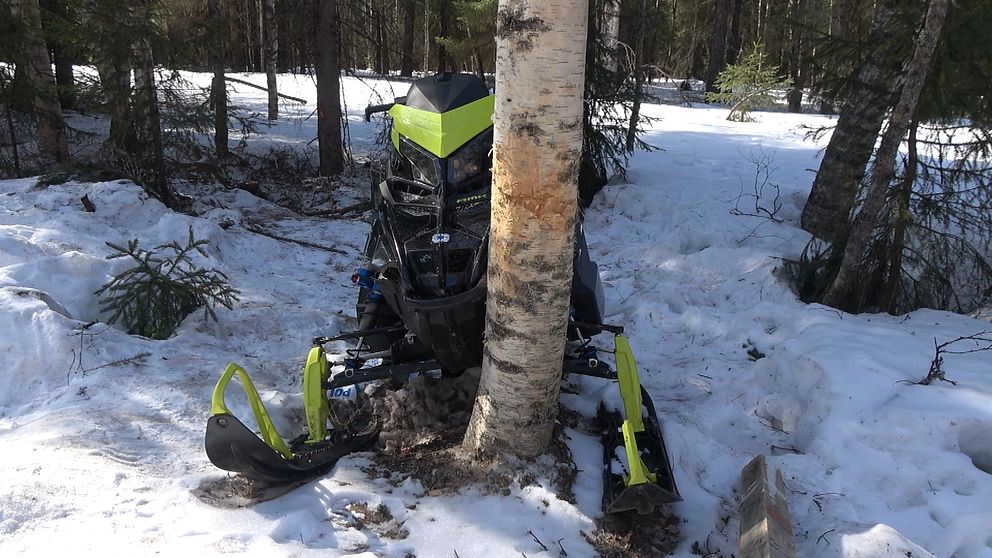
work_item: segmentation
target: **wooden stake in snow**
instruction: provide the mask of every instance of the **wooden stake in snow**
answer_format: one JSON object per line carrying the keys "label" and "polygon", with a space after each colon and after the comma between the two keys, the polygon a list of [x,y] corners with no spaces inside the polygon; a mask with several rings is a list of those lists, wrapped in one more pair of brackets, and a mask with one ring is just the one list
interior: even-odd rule
{"label": "wooden stake in snow", "polygon": [[582,112],[588,1],[580,0],[500,0],[497,18],[497,77],[494,122],[494,159],[489,248],[486,340],[481,382],[464,445],[473,451],[511,452],[524,457],[533,457],[547,449],[557,411],[573,265],[574,235],[577,212],[577,180],[582,144]]}
{"label": "wooden stake in snow", "polygon": [[739,557],[744,558],[795,558],[796,554],[794,536],[791,526],[787,500],[785,496],[785,485],[780,471],[775,468],[774,483],[769,477],[765,455],[758,455],[743,468],[741,475],[741,487]]}

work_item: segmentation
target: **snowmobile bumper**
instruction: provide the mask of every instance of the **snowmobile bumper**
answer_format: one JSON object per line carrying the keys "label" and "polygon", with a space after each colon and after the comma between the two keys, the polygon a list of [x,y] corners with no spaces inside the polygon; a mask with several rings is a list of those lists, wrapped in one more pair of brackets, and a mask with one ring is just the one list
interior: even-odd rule
{"label": "snowmobile bumper", "polygon": [[640,384],[635,361],[628,340],[620,334],[615,336],[616,352],[616,376],[619,382],[624,411],[623,416],[616,412],[609,412],[601,405],[599,415],[604,427],[604,509],[609,513],[635,510],[642,514],[649,513],[656,507],[682,500],[676,485],[668,453],[653,402],[648,394]]}
{"label": "snowmobile bumper", "polygon": [[[216,466],[225,470],[243,473],[249,478],[271,482],[286,482],[323,474],[345,455],[364,448],[374,442],[378,434],[378,424],[368,425],[358,432],[346,431],[327,431],[328,408],[325,387],[329,374],[329,367],[323,349],[315,346],[309,353],[304,371],[304,407],[309,431],[287,443],[277,431],[255,388],[246,371],[235,363],[229,364],[216,385],[212,396],[211,415],[208,419],[205,436],[205,447],[208,458]],[[231,379],[236,375],[240,381],[260,431],[258,436],[232,414],[226,405],[224,396]]]}

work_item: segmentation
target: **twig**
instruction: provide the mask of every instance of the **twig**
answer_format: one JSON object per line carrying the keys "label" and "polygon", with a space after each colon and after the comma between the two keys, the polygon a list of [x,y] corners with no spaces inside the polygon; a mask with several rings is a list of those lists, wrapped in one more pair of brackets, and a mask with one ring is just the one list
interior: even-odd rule
{"label": "twig", "polygon": [[533,532],[532,530],[528,530],[528,532],[532,537],[540,546],[543,550],[543,551],[547,551],[549,550],[547,546],[543,544]]}
{"label": "twig", "polygon": [[[258,85],[244,80],[224,75],[224,80],[252,87],[264,91],[268,92],[268,88],[264,86]],[[305,105],[306,101],[300,98],[277,92],[276,95]]]}
{"label": "twig", "polygon": [[348,255],[348,253],[338,248],[325,246],[305,241],[285,237],[271,233],[252,223],[246,223],[246,228],[252,232],[278,241],[291,243],[314,249],[322,250],[344,255]]}
{"label": "twig", "polygon": [[825,542],[826,542],[828,546],[831,544],[829,540],[825,536],[831,532],[836,531],[836,529],[831,529],[821,534],[817,539],[816,544],[818,544],[821,539]]}
{"label": "twig", "polygon": [[930,480],[928,478],[928,484],[933,494],[936,495],[937,493],[932,484]]}
{"label": "twig", "polygon": [[794,447],[788,447],[778,446],[773,444],[769,447],[773,450],[778,450],[784,452],[793,453],[799,455],[804,455],[804,452]]}
{"label": "twig", "polygon": [[[942,368],[945,354],[952,354],[959,355],[992,350],[992,331],[985,330],[975,334],[959,337],[955,339],[938,344],[934,337],[935,354],[926,377],[915,383],[919,385],[929,385],[936,380],[947,382],[953,385],[957,385],[957,382],[950,380],[945,377],[945,372]],[[974,349],[960,350],[948,350],[947,348],[951,345],[962,341],[972,341],[977,345]]]}
{"label": "twig", "polygon": [[367,201],[348,206],[343,208],[338,208],[318,211],[304,212],[302,214],[309,217],[320,216],[328,216],[335,217],[347,214],[353,212],[364,211],[372,208],[372,202]]}
{"label": "twig", "polygon": [[151,356],[151,352],[142,352],[130,357],[120,359],[92,368],[82,370],[83,374],[108,367],[139,362]]}
{"label": "twig", "polygon": [[561,541],[564,539],[562,538],[561,538],[556,541],[560,549],[560,556],[568,556],[567,552],[564,548]]}

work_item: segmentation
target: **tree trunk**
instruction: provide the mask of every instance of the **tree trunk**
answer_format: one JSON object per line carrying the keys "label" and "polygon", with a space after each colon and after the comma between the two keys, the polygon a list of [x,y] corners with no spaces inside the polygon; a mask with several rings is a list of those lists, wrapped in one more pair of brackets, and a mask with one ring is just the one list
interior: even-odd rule
{"label": "tree trunk", "polygon": [[[449,25],[448,19],[449,17],[449,0],[438,0],[438,19],[439,23],[438,36],[447,38]],[[448,52],[443,42],[437,43],[437,72],[441,74],[452,67],[448,58]]]}
{"label": "tree trunk", "polygon": [[588,3],[582,0],[500,0],[497,28],[497,91],[494,121],[494,158],[491,225],[489,245],[487,324],[482,378],[464,445],[472,451],[509,452],[525,457],[535,457],[547,448],[557,413],[570,292],[577,206],[577,175],[582,146],[582,118]]}
{"label": "tree trunk", "polygon": [[644,39],[647,16],[647,0],[639,0],[635,26],[634,65],[634,93],[626,138],[626,149],[631,153],[634,149],[639,119],[639,113],[641,105],[644,76],[643,66],[644,62]]}
{"label": "tree trunk", "polygon": [[[140,133],[140,140],[136,146],[136,153],[140,153],[143,166],[151,171],[151,176],[143,185],[145,190],[173,209],[180,209],[178,201],[169,184],[164,158],[164,152],[154,70],[154,60],[151,41],[144,35],[135,42],[135,100],[134,121]],[[138,22],[147,23],[149,18],[148,5],[153,0],[140,0],[133,3],[135,10],[135,16]]]}
{"label": "tree trunk", "polygon": [[[802,228],[817,237],[835,243],[843,241],[852,208],[885,115],[893,100],[893,83],[898,73],[898,62],[880,54],[867,56],[859,68],[822,160],[801,216]],[[898,0],[881,0],[876,7],[868,44],[877,45],[893,40],[898,8],[903,4]]]}
{"label": "tree trunk", "polygon": [[52,59],[55,66],[55,78],[60,106],[64,110],[71,110],[75,108],[75,88],[72,58],[70,57],[65,36],[71,20],[66,0],[42,0],[39,5],[42,10],[42,22],[45,32],[47,47],[52,54]]}
{"label": "tree trunk", "polygon": [[[850,4],[851,0],[832,0],[830,20],[830,39],[836,49],[838,44],[848,40],[850,36],[848,21],[851,16],[849,12],[851,8]],[[838,80],[847,78],[850,71],[850,61],[835,51],[830,57],[824,73],[827,80]],[[833,100],[825,97],[820,103],[820,113],[831,114],[835,111]],[[826,88],[835,89],[829,83]]]}
{"label": "tree trunk", "polygon": [[737,61],[743,46],[743,34],[742,17],[745,0],[734,0],[734,4],[731,19],[727,48],[726,59],[726,65],[734,65]]}
{"label": "tree trunk", "polygon": [[713,31],[709,62],[704,79],[707,91],[715,91],[715,83],[719,73],[726,67],[726,49],[728,32],[728,19],[732,0],[715,0],[714,9]]}
{"label": "tree trunk", "polygon": [[430,8],[430,0],[424,0],[424,47],[423,70],[425,73],[429,71],[431,58],[430,53],[431,49],[430,48],[431,43],[430,24],[431,15]]}
{"label": "tree trunk", "polygon": [[877,225],[889,188],[895,173],[895,163],[899,147],[908,129],[929,69],[931,61],[947,11],[949,0],[931,0],[922,32],[918,35],[913,56],[906,68],[904,82],[899,100],[894,109],[882,138],[871,173],[867,197],[862,208],[853,221],[841,264],[836,277],[824,297],[824,304],[846,310],[859,310],[858,283],[864,254],[868,246],[872,230]]}
{"label": "tree trunk", "polygon": [[214,121],[215,131],[214,140],[216,157],[222,158],[228,155],[228,128],[227,101],[224,60],[225,46],[223,30],[227,27],[220,5],[221,0],[208,0],[208,18],[210,22],[210,28],[216,35],[212,38],[210,55],[213,74],[211,86],[211,100],[214,110]]}
{"label": "tree trunk", "polygon": [[908,141],[908,155],[906,160],[905,171],[899,191],[895,193],[892,213],[893,233],[890,250],[887,281],[881,299],[881,305],[883,310],[891,314],[896,314],[899,308],[898,302],[901,283],[901,268],[907,230],[912,223],[912,217],[909,204],[917,173],[917,168],[919,161],[917,149],[917,139],[918,123],[915,119],[910,123]]}
{"label": "tree trunk", "polygon": [[235,71],[246,71],[245,52],[245,47],[243,38],[241,10],[240,8],[241,0],[225,0],[225,6],[227,14],[227,18],[230,60],[230,66]]}
{"label": "tree trunk", "polygon": [[412,77],[414,62],[413,60],[414,46],[415,0],[404,0],[403,7],[403,29],[401,43],[401,70],[400,75],[404,77]]}
{"label": "tree trunk", "polygon": [[278,62],[278,36],[275,5],[275,0],[265,0],[264,10],[265,14],[265,65],[268,94],[268,121],[277,121],[279,112],[276,74]]}
{"label": "tree trunk", "polygon": [[600,64],[614,72],[620,72],[620,58],[619,43],[621,8],[620,0],[603,0],[601,17],[597,19],[603,41],[602,59]]}
{"label": "tree trunk", "polygon": [[25,69],[24,75],[32,93],[32,109],[37,125],[38,147],[42,164],[56,164],[68,161],[68,149],[62,113],[51,63],[44,39],[38,0],[10,0],[10,13],[21,21],[23,28],[23,58],[18,61]]}
{"label": "tree trunk", "polygon": [[790,0],[790,11],[788,73],[792,84],[787,94],[788,108],[789,112],[801,113],[803,95],[801,73],[801,55],[803,51],[805,18],[806,9],[805,0]]}
{"label": "tree trunk", "polygon": [[341,173],[344,167],[341,130],[340,79],[337,48],[339,31],[336,0],[319,0],[316,9],[316,35],[320,40],[314,41],[315,46],[318,126],[319,170],[321,176],[331,176]]}

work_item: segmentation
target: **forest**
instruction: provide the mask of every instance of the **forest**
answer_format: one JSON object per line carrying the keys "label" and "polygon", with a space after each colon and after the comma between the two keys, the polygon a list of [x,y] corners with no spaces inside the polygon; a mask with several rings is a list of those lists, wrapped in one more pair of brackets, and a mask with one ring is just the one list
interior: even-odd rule
{"label": "forest", "polygon": [[[778,106],[787,111],[840,115],[803,214],[803,227],[816,238],[793,271],[801,296],[851,310],[876,308],[895,313],[923,306],[969,311],[989,300],[992,274],[988,259],[988,127],[989,28],[982,25],[990,6],[978,0],[957,1],[948,10],[917,101],[910,109],[901,146],[913,146],[890,174],[907,184],[864,217],[872,229],[850,249],[848,269],[856,258],[861,279],[831,290],[846,248],[857,204],[867,189],[867,170],[886,115],[897,105],[926,3],[851,2],[846,0],[715,0],[707,2],[593,0],[589,10],[583,156],[579,192],[586,203],[611,176],[623,173],[630,153],[646,146],[638,140],[641,102],[652,102],[650,83],[678,82],[682,102],[721,102],[733,106]],[[0,98],[3,104],[0,174],[11,177],[43,173],[106,172],[134,178],[171,208],[183,205],[170,183],[192,173],[235,184],[234,174],[250,171],[283,188],[297,188],[305,178],[338,175],[356,155],[347,138],[347,118],[341,111],[339,75],[407,77],[447,71],[474,73],[494,81],[497,1],[409,0],[386,2],[275,0],[161,1],[43,1],[4,1],[0,46]],[[318,132],[315,158],[287,152],[273,157],[246,157],[240,140],[278,118],[278,105],[295,101],[278,95],[276,74],[306,75],[316,83]],[[265,73],[269,108],[264,115],[231,106],[226,93],[244,72]],[[98,134],[72,123],[74,114],[109,118],[110,129]],[[190,82],[179,70],[212,73],[210,88]],[[287,159],[294,175],[273,171],[273,160]]]}
{"label": "forest", "polygon": [[791,556],[987,556],[991,545],[992,395],[987,373],[992,337],[992,2],[969,0],[0,0],[0,440],[12,448],[0,461],[11,482],[0,494],[0,554],[57,550],[45,527],[53,523],[84,554],[105,555],[142,545],[149,553],[380,556],[750,556],[745,501],[759,484],[783,507]]}

